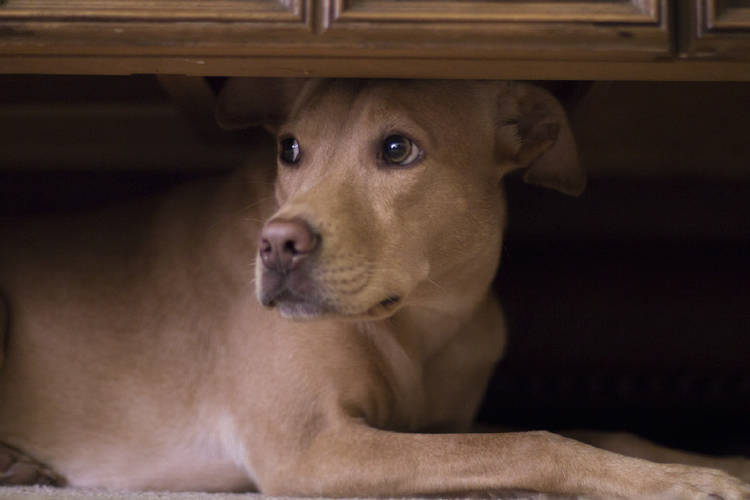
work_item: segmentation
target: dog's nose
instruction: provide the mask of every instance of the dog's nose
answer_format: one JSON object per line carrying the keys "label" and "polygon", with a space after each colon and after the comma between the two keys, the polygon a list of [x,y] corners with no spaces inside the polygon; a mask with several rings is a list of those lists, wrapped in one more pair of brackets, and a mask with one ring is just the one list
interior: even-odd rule
{"label": "dog's nose", "polygon": [[268,268],[282,273],[286,273],[292,270],[303,260],[317,249],[320,238],[304,220],[296,219],[275,219],[268,222],[263,229],[259,251],[263,264]]}

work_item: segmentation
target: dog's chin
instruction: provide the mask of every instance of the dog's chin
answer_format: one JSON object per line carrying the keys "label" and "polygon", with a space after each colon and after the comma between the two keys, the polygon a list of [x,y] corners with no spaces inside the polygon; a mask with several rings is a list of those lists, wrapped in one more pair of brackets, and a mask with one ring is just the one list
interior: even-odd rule
{"label": "dog's chin", "polygon": [[329,318],[336,315],[335,311],[324,305],[318,304],[312,302],[296,301],[280,301],[274,306],[283,318],[298,321],[308,321]]}
{"label": "dog's chin", "polygon": [[324,318],[336,313],[333,308],[322,302],[294,294],[288,291],[284,291],[277,296],[271,301],[261,299],[261,302],[267,307],[277,309],[280,315],[285,319],[298,320],[311,320]]}
{"label": "dog's chin", "polygon": [[275,299],[269,306],[277,309],[283,318],[298,321],[322,319],[363,320],[378,320],[385,319],[393,315],[402,305],[402,299],[397,296],[390,296],[369,307],[359,307],[353,306],[339,307],[326,303],[307,299],[285,292]]}

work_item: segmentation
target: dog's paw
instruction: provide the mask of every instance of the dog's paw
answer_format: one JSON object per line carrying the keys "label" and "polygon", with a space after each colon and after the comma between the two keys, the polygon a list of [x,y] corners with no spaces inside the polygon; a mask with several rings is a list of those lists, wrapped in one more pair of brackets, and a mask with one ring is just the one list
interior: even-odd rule
{"label": "dog's paw", "polygon": [[46,466],[28,457],[16,449],[0,443],[0,485],[40,485],[63,486],[65,483],[64,479]]}
{"label": "dog's paw", "polygon": [[[712,499],[735,500],[750,500],[750,485],[735,477],[723,471],[699,467],[669,464],[660,466],[661,470],[657,482],[665,481],[672,484],[664,489],[660,485],[655,488],[656,494],[647,494],[643,497],[658,499],[666,499],[705,500]],[[644,481],[647,485],[650,481]]]}

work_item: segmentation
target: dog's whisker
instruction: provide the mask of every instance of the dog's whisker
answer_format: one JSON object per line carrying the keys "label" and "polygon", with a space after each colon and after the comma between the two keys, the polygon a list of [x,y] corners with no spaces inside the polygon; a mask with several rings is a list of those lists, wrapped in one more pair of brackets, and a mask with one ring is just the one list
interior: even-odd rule
{"label": "dog's whisker", "polygon": [[264,219],[249,217],[243,217],[243,220],[247,222],[255,222],[260,224],[264,224],[266,222]]}
{"label": "dog's whisker", "polygon": [[438,283],[437,281],[432,278],[428,276],[426,281],[430,283],[442,291],[447,291],[445,287]]}
{"label": "dog's whisker", "polygon": [[250,210],[266,202],[275,198],[275,196],[265,196],[267,197],[262,197],[258,199],[254,202],[243,206],[241,210]]}
{"label": "dog's whisker", "polygon": [[268,197],[261,198],[257,201],[243,206],[235,210],[222,212],[221,217],[217,216],[217,220],[208,226],[208,229],[212,231],[223,224],[231,223],[232,218],[240,216],[245,222],[253,222],[261,225],[265,224],[266,220],[261,218],[253,217],[246,215],[247,213],[252,211],[252,209],[274,198],[274,196],[266,196]]}

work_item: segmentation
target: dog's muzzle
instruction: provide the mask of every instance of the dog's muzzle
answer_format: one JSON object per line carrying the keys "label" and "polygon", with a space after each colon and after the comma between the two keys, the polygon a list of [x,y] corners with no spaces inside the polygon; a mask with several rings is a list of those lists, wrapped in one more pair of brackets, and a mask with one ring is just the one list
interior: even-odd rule
{"label": "dog's muzzle", "polygon": [[[301,218],[276,218],[266,223],[261,233],[259,248],[259,255],[262,265],[258,270],[258,300],[266,307],[277,307],[283,316],[293,318],[313,318],[331,315],[360,316],[371,318],[388,316],[401,306],[402,297],[394,293],[384,294],[380,301],[370,304],[353,302],[347,303],[346,298],[352,299],[355,294],[366,287],[369,278],[365,272],[343,280],[349,284],[343,288],[332,289],[321,276],[326,271],[316,268],[321,265],[322,236]],[[356,291],[348,290],[354,287]]]}

